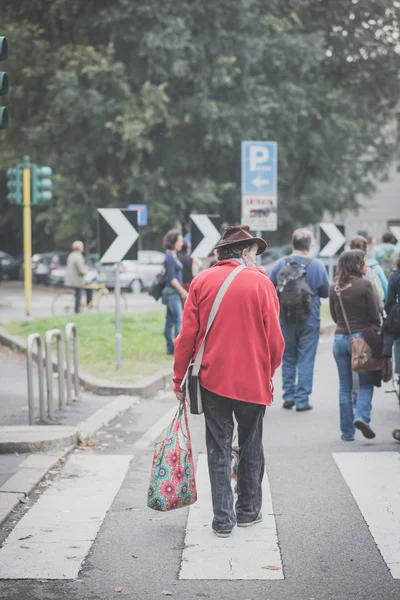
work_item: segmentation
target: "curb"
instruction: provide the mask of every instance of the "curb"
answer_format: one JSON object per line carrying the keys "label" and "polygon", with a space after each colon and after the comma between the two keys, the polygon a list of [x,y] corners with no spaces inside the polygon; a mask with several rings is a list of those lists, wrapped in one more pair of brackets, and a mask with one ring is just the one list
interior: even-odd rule
{"label": "curb", "polygon": [[71,446],[76,446],[80,439],[91,438],[103,426],[107,425],[119,415],[141,401],[138,397],[130,396],[120,396],[95,412],[89,418],[75,426],[44,425],[32,426],[6,426],[0,427],[0,454],[20,453],[57,452]]}
{"label": "curb", "polygon": [[[168,368],[160,371],[150,376],[141,379],[134,384],[115,384],[107,380],[102,379],[82,371],[79,372],[79,381],[85,391],[90,391],[102,396],[139,396],[146,399],[165,388],[167,383],[171,382],[172,378],[172,370]],[[23,338],[9,334],[3,329],[0,329],[0,343],[8,347],[12,350],[16,350],[21,353],[26,354],[26,342]],[[57,371],[58,366],[57,361],[52,359],[53,371]],[[33,352],[33,357],[37,359],[37,353]]]}
{"label": "curb", "polygon": [[6,426],[0,427],[0,454],[7,454],[18,453],[22,454],[52,451],[58,451],[68,446],[75,445],[77,441],[77,431],[76,427],[66,426],[51,426],[46,425],[34,426],[27,425],[25,426]]}
{"label": "curb", "polygon": [[[98,430],[109,423],[120,414],[128,410],[134,405],[140,403],[140,398],[129,396],[117,398],[82,422],[75,428],[71,428],[71,443],[67,444],[67,438],[58,438],[50,453],[47,445],[48,454],[31,454],[20,466],[17,472],[8,479],[0,488],[0,526],[7,518],[20,502],[26,503],[26,497],[38,484],[58,461],[70,454],[77,445],[79,439],[92,438]],[[26,442],[14,442],[12,452],[32,452]],[[0,429],[0,454],[2,445],[1,438],[4,427]],[[9,427],[8,430],[22,429],[20,427]],[[48,430],[49,426],[41,426],[44,430]],[[33,426],[26,426],[26,429],[32,429]],[[61,429],[55,426],[51,429]],[[43,444],[39,447],[43,451]],[[9,431],[10,437],[13,432]]]}

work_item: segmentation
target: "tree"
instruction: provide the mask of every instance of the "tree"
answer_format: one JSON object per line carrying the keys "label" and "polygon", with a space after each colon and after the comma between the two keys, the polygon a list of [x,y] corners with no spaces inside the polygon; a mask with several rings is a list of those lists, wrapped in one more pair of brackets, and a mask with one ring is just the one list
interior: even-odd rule
{"label": "tree", "polygon": [[12,74],[14,85],[9,98],[13,121],[7,137],[10,148],[0,147],[1,165],[7,168],[29,150],[35,161],[51,165],[55,173],[55,203],[42,209],[37,218],[38,231],[48,232],[61,244],[80,233],[90,242],[95,240],[95,208],[103,206],[126,206],[128,202],[148,203],[152,232],[158,234],[178,222],[185,226],[190,212],[220,212],[229,223],[240,221],[240,142],[245,139],[271,139],[279,143],[280,237],[286,237],[291,227],[318,221],[327,208],[333,212],[356,206],[358,195],[369,194],[376,179],[384,176],[396,152],[394,137],[384,128],[391,120],[399,96],[398,59],[399,2],[388,7],[386,0],[334,0],[271,0],[217,0],[213,3],[152,0],[142,3],[119,0],[114,2],[74,0],[21,0],[15,4],[10,1],[5,14],[16,59],[24,67]]}

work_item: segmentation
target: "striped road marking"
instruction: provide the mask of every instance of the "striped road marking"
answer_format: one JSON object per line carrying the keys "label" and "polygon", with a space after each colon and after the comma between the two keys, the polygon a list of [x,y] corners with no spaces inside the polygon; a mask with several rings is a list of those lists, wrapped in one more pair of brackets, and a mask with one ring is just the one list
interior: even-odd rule
{"label": "striped road marking", "polygon": [[382,556],[391,572],[394,579],[400,579],[400,454],[396,452],[371,452],[367,453],[334,453],[333,456],[367,524]]}
{"label": "striped road marking", "polygon": [[167,428],[171,423],[178,409],[178,405],[177,403],[151,427],[133,444],[133,448],[140,449],[144,449],[152,446],[157,440],[162,439],[162,435]]}
{"label": "striped road marking", "polygon": [[0,551],[0,579],[75,579],[78,575],[81,565],[94,541],[101,525],[126,475],[132,456],[124,455],[101,455],[79,452],[71,456],[64,468],[61,475],[19,522],[9,536]]}
{"label": "striped road marking", "polygon": [[263,482],[263,509],[264,521],[252,527],[246,528],[235,528],[234,532],[230,538],[217,538],[211,530],[212,514],[211,496],[206,454],[200,454],[197,466],[196,479],[198,494],[198,502],[190,507],[185,543],[180,574],[180,579],[187,580],[219,579],[234,580],[280,580],[284,578],[280,553],[278,545],[276,527],[268,478],[266,473]]}

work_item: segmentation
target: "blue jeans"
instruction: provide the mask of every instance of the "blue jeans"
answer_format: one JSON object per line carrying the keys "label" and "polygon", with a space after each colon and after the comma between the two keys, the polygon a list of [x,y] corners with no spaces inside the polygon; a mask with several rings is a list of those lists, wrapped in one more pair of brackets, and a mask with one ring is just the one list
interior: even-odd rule
{"label": "blue jeans", "polygon": [[174,340],[180,333],[182,322],[182,315],[183,309],[181,297],[178,293],[165,293],[163,296],[163,302],[167,307],[167,312],[164,333],[167,345],[167,354],[174,354]]}
{"label": "blue jeans", "polygon": [[[373,393],[373,376],[371,372],[358,374],[359,386],[359,390],[357,395],[355,411],[354,412],[352,395],[353,387],[353,373],[351,367],[351,345],[349,335],[337,335],[334,336],[333,353],[337,364],[340,384],[339,397],[340,419],[340,427],[343,437],[347,439],[353,439],[355,432],[354,421],[361,421],[369,425]],[[357,333],[352,333],[353,337],[362,337],[362,332]]]}
{"label": "blue jeans", "polygon": [[286,401],[294,401],[297,408],[302,408],[307,406],[312,392],[315,358],[319,340],[320,332],[320,325],[309,325],[306,323],[296,324],[286,323],[281,319],[281,327],[285,342],[285,347],[282,364],[283,390],[283,399]]}
{"label": "blue jeans", "polygon": [[[206,429],[206,441],[214,518],[212,525],[216,531],[230,531],[235,525],[237,519],[242,522],[250,522],[255,520],[261,511],[262,503],[262,484],[265,468],[264,454],[262,441],[263,431],[263,420],[266,406],[257,404],[235,400],[220,396],[202,388],[202,397]],[[238,422],[238,435],[239,457],[237,472],[237,490],[238,496],[235,508],[232,487],[232,467],[231,463],[234,426],[233,414]]]}

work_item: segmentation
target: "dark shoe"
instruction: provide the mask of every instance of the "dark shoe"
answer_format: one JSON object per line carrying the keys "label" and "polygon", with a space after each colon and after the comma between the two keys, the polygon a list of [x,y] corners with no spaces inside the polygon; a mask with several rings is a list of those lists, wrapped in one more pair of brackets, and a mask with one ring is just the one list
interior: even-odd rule
{"label": "dark shoe", "polygon": [[361,421],[354,421],[354,426],[361,431],[365,438],[370,439],[372,439],[376,437],[376,435],[369,425]]}
{"label": "dark shoe", "polygon": [[296,411],[299,412],[303,412],[308,411],[313,409],[313,406],[308,404],[307,406],[303,407],[296,407]]}
{"label": "dark shoe", "polygon": [[218,537],[221,538],[226,538],[230,537],[233,531],[234,530],[222,530],[220,531],[213,529],[214,534]]}
{"label": "dark shoe", "polygon": [[295,403],[293,402],[295,401],[284,401],[283,405],[281,406],[285,409],[292,409]]}
{"label": "dark shoe", "polygon": [[347,438],[342,435],[341,438],[341,440],[348,442],[354,441],[354,438]]}
{"label": "dark shoe", "polygon": [[240,527],[249,527],[261,522],[262,520],[263,522],[263,516],[261,512],[260,512],[258,516],[255,520],[251,521],[237,521],[237,526]]}

